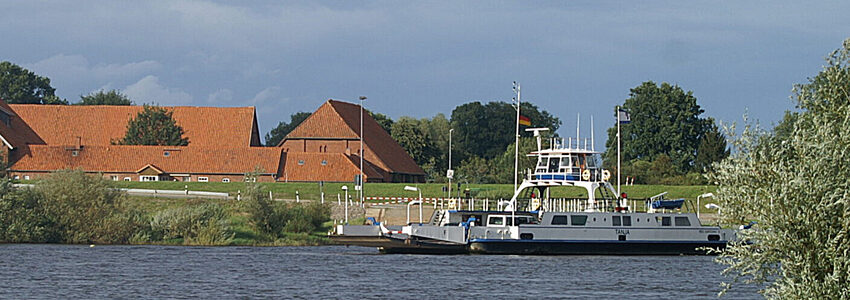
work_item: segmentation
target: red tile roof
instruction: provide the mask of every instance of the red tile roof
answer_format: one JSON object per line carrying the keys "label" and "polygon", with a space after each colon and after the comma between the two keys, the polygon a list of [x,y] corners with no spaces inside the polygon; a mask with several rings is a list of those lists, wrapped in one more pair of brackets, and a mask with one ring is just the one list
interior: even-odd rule
{"label": "red tile roof", "polygon": [[149,164],[165,172],[172,174],[188,173],[195,174],[244,174],[259,168],[266,174],[277,174],[282,166],[282,149],[275,147],[248,147],[213,149],[188,146],[184,147],[164,146],[128,146],[122,145],[96,146],[84,145],[76,157],[72,155],[73,149],[64,146],[30,145],[29,152],[23,155],[9,170],[14,171],[50,171],[62,169],[80,169],[93,172],[135,173]]}
{"label": "red tile roof", "polygon": [[[14,118],[12,128],[27,127],[32,129],[18,134],[18,139],[28,144],[73,145],[77,143],[77,137],[81,137],[82,145],[110,145],[111,141],[123,138],[128,121],[142,111],[143,106],[108,106],[104,105],[90,106],[64,105],[10,104],[10,108],[20,117]],[[184,137],[188,138],[191,146],[214,148],[232,148],[252,145],[252,142],[258,144],[258,131],[255,125],[255,107],[179,107],[165,107],[173,112],[173,117],[184,130]]]}
{"label": "red tile roof", "polygon": [[[326,102],[315,112],[303,122],[294,130],[287,135],[285,139],[360,139],[360,106],[355,104],[330,99]],[[421,175],[426,174],[406,152],[368,113],[363,113],[364,144],[365,152],[364,159],[389,173],[399,173]]]}
{"label": "red tile roof", "polygon": [[[355,175],[359,175],[359,161],[355,162],[356,157],[351,156],[340,153],[298,152],[298,153],[285,153],[285,169],[278,180],[283,181],[315,181],[319,180],[335,182],[353,182]],[[367,164],[364,164],[364,173],[366,181],[380,181],[382,177],[378,172]]]}

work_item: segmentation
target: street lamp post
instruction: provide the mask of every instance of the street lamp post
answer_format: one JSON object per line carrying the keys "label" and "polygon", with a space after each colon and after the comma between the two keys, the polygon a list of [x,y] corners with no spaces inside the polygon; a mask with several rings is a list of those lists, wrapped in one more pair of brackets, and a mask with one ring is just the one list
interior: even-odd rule
{"label": "street lamp post", "polygon": [[421,224],[423,221],[423,215],[422,208],[423,204],[421,190],[417,187],[410,186],[406,186],[405,185],[404,190],[411,191],[418,191],[419,193],[419,197],[418,201],[412,201],[408,203],[407,212],[407,224],[410,224],[410,206],[415,204],[419,204],[419,223]]}
{"label": "street lamp post", "polygon": [[697,197],[697,208],[696,214],[698,219],[699,219],[700,213],[700,198],[713,197],[714,197],[714,194],[712,193],[705,193],[698,196]]}
{"label": "street lamp post", "polygon": [[345,195],[344,201],[345,205],[344,207],[345,211],[345,224],[349,223],[348,222],[348,187],[344,185],[343,187],[342,185],[342,190],[344,191]]}
{"label": "street lamp post", "polygon": [[452,160],[451,162],[452,148],[452,133],[454,129],[452,127],[449,131],[448,156],[448,168],[447,172],[448,182],[448,190],[447,198],[451,199],[451,189],[452,185],[453,171],[451,166]]}
{"label": "street lamp post", "polygon": [[359,96],[360,104],[360,154],[359,152],[360,160],[360,167],[359,194],[360,205],[363,206],[364,198],[364,186],[363,158],[364,154],[363,145],[363,101],[368,98],[365,96]]}

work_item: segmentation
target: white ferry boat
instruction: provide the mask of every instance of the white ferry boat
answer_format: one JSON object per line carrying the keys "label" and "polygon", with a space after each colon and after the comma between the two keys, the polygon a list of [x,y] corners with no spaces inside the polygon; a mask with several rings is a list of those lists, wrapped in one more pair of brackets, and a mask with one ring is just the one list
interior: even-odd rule
{"label": "white ferry boat", "polygon": [[[451,201],[440,209],[436,209],[429,223],[413,223],[398,227],[388,227],[377,222],[373,225],[338,225],[329,237],[341,244],[377,247],[382,253],[484,254],[583,255],[692,255],[707,254],[707,249],[724,248],[729,241],[735,239],[735,231],[714,226],[703,226],[695,213],[683,212],[684,199],[665,200],[662,194],[644,202],[628,201],[624,195],[618,195],[609,182],[610,172],[601,168],[598,159],[600,153],[574,139],[555,138],[550,140],[548,149],[543,149],[540,134],[544,129],[533,129],[537,140],[537,150],[528,155],[538,158],[536,167],[519,186],[509,202],[496,204],[493,210],[485,201],[481,210],[465,209],[455,201]],[[553,199],[548,196],[554,187],[581,187],[587,192],[587,199]],[[525,199],[519,199],[524,195],[533,195]]]}

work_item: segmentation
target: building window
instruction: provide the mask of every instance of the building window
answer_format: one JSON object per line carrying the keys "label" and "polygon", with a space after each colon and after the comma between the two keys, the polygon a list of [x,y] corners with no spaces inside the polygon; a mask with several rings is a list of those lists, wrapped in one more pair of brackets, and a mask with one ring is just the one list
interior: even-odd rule
{"label": "building window", "polygon": [[168,151],[164,151],[163,154],[164,157],[168,157],[170,156],[170,152]]}
{"label": "building window", "polygon": [[224,183],[229,183],[230,181],[230,179],[228,178],[223,178],[222,181]]}
{"label": "building window", "polygon": [[119,179],[120,178],[116,175],[113,175],[110,177],[112,181],[118,181]]}
{"label": "building window", "polygon": [[305,161],[303,160],[298,160],[298,165],[304,165]]}
{"label": "building window", "polygon": [[326,166],[328,164],[327,160],[322,160],[321,163],[321,165]]}
{"label": "building window", "polygon": [[30,180],[30,176],[29,175],[25,175],[24,178],[24,180]]}
{"label": "building window", "polygon": [[191,176],[184,176],[183,179],[184,182],[191,182]]}
{"label": "building window", "polygon": [[140,176],[140,181],[144,182],[159,181],[159,177],[157,176]]}
{"label": "building window", "polygon": [[207,177],[198,177],[198,182],[208,182],[209,180],[209,178]]}
{"label": "building window", "polygon": [[77,150],[73,150],[71,153],[71,154],[73,157],[77,157],[79,155],[79,151]]}
{"label": "building window", "polygon": [[123,180],[126,181],[131,181],[131,177],[124,177]]}
{"label": "building window", "polygon": [[19,175],[15,175],[14,178],[15,180],[19,180],[20,178],[20,176]]}

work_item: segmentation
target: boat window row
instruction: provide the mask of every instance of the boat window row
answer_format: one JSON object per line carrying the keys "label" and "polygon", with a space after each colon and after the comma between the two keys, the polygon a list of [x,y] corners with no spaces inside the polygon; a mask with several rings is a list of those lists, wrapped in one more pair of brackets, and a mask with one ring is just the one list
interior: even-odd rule
{"label": "boat window row", "polygon": [[[514,226],[510,216],[500,216],[489,216],[487,225],[498,226]],[[516,216],[515,218],[517,226],[525,224],[537,224],[537,221],[533,217],[529,216]]]}
{"label": "boat window row", "polygon": [[573,173],[578,173],[585,168],[596,168],[596,163],[595,159],[591,158],[586,159],[585,155],[573,155],[571,156],[541,156],[538,161],[537,172],[560,173],[570,172]]}
{"label": "boat window row", "polygon": [[688,227],[692,225],[687,217],[678,217],[672,218],[668,216],[664,216],[662,217],[655,217],[660,220],[662,226],[672,226],[671,221],[678,227]]}
{"label": "boat window row", "polygon": [[584,215],[557,215],[552,218],[551,225],[564,225],[583,226],[586,224],[588,216]]}
{"label": "boat window row", "polygon": [[615,226],[630,226],[632,225],[632,221],[631,216],[612,216],[612,225]]}

